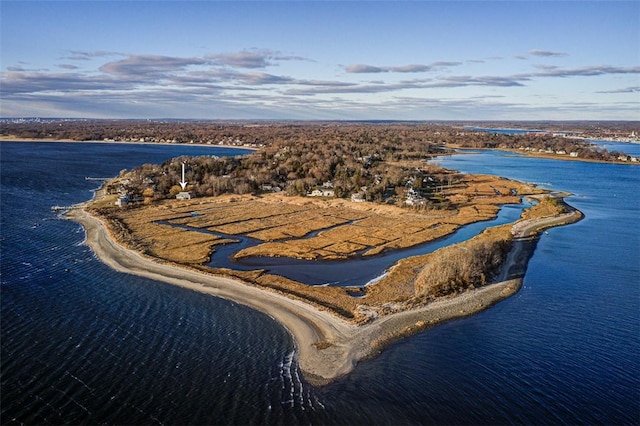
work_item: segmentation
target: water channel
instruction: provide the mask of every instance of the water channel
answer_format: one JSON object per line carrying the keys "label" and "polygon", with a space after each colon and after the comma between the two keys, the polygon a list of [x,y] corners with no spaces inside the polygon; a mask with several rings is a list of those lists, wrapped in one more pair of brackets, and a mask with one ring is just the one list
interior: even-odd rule
{"label": "water channel", "polygon": [[[481,232],[488,227],[513,222],[518,219],[523,209],[531,205],[529,201],[525,200],[519,204],[503,205],[496,218],[466,225],[449,235],[434,241],[417,245],[408,249],[390,250],[374,256],[358,256],[343,260],[305,260],[283,257],[253,257],[234,259],[233,255],[243,249],[260,244],[262,241],[243,235],[230,235],[204,229],[190,227],[180,224],[173,225],[199,232],[210,233],[235,242],[216,246],[215,251],[207,265],[213,268],[227,268],[244,271],[265,269],[270,273],[283,276],[310,285],[324,285],[360,287],[376,281],[389,268],[401,259],[412,256],[427,254],[445,246],[468,240]],[[321,232],[332,228],[311,232],[303,238],[311,238]],[[172,225],[169,221],[161,223]]]}

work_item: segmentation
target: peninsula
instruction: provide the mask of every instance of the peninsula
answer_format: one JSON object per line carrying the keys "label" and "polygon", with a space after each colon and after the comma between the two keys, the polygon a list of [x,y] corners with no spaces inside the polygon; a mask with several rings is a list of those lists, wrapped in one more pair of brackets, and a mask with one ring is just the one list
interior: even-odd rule
{"label": "peninsula", "polygon": [[[373,356],[393,341],[449,320],[474,314],[516,293],[520,288],[528,260],[535,247],[537,237],[543,229],[577,221],[583,216],[554,197],[540,196],[540,202],[515,223],[489,229],[471,240],[426,255],[407,258],[400,262],[380,281],[367,287],[372,303],[365,308],[366,297],[355,298],[348,294],[348,288],[310,287],[305,295],[285,285],[278,286],[277,280],[262,281],[237,272],[209,270],[189,264],[161,259],[130,248],[115,234],[112,223],[94,214],[92,204],[101,201],[100,194],[94,201],[70,210],[68,217],[82,224],[87,234],[86,242],[104,263],[117,270],[146,277],[235,301],[268,314],[290,331],[295,342],[301,370],[310,383],[321,386],[351,371],[358,361]],[[463,269],[471,255],[474,259],[487,249],[495,256],[490,247],[497,245],[502,246],[506,241],[509,247],[493,265],[493,278],[484,282],[472,283],[485,274],[474,275],[457,274],[454,270]],[[324,293],[325,298],[337,304],[352,305],[357,301],[353,315],[344,315],[344,311],[322,302],[323,295],[313,294],[317,291]],[[440,281],[428,282],[435,278],[432,270],[441,270],[446,268]],[[181,247],[182,240],[175,235],[171,238]]]}
{"label": "peninsula", "polygon": [[[442,153],[442,147],[387,130],[387,139],[366,139],[361,132],[350,132],[351,137],[330,139],[320,146],[311,141],[283,141],[250,154],[234,158],[180,157],[158,165],[143,165],[109,180],[96,194],[94,200],[71,210],[67,215],[85,226],[88,244],[105,263],[118,270],[155,279],[232,300],[268,314],[285,327],[293,336],[301,369],[308,381],[319,386],[351,371],[359,360],[373,356],[391,342],[445,321],[479,312],[517,292],[540,233],[546,228],[576,222],[583,215],[564,202],[561,194],[551,194],[530,184],[488,175],[467,175],[435,166],[429,159]],[[433,251],[401,258],[372,282],[337,285],[313,285],[271,272],[269,267],[235,268],[247,259],[281,258],[315,262],[333,262],[374,258],[424,245],[447,236],[466,225],[495,218],[503,204],[520,204],[525,197],[531,204],[516,222],[488,228],[471,239]],[[229,264],[219,267],[214,256],[235,245]],[[250,237],[252,244],[236,244]]]}

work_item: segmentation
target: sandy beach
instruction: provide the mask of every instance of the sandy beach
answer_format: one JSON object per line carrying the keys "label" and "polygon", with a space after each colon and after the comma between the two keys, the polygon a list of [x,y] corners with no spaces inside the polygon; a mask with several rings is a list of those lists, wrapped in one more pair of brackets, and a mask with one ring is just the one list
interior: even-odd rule
{"label": "sandy beach", "polygon": [[163,263],[122,246],[111,237],[104,223],[84,209],[84,204],[69,210],[67,217],[80,223],[86,231],[86,243],[104,263],[116,270],[145,277],[234,301],[267,314],[287,329],[293,338],[300,367],[307,380],[314,385],[322,385],[350,372],[359,361],[373,356],[390,343],[402,337],[446,321],[474,314],[516,293],[520,288],[528,260],[535,247],[529,236],[541,229],[576,221],[582,216],[576,211],[563,215],[538,221],[520,222],[514,233],[516,238],[497,282],[459,295],[430,303],[423,307],[380,317],[367,324],[359,326],[348,322],[327,311],[322,310],[300,300],[249,285],[234,279],[206,274],[171,264]]}

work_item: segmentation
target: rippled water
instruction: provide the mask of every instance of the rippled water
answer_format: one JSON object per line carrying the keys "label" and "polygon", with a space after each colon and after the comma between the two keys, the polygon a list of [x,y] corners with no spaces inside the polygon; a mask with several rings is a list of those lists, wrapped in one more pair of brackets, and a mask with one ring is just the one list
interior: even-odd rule
{"label": "rippled water", "polygon": [[1,176],[1,336],[1,424],[23,423],[112,424],[326,423],[330,424],[469,423],[585,423],[634,424],[640,417],[640,372],[637,355],[640,349],[640,232],[636,223],[640,212],[640,168],[635,167],[521,158],[500,152],[460,155],[441,161],[445,166],[469,172],[493,173],[575,193],[568,201],[586,213],[586,219],[574,225],[553,229],[543,236],[529,265],[523,288],[517,295],[476,316],[443,325],[388,347],[378,358],[361,363],[353,373],[324,388],[313,388],[304,381],[295,362],[295,349],[288,333],[267,316],[236,304],[158,282],[114,272],[99,262],[83,243],[84,232],[77,224],[60,219],[49,210],[52,205],[67,205],[87,200],[97,183],[83,180],[85,176],[112,176],[122,169],[183,154],[218,153],[210,148],[193,147],[85,144],[0,144]]}

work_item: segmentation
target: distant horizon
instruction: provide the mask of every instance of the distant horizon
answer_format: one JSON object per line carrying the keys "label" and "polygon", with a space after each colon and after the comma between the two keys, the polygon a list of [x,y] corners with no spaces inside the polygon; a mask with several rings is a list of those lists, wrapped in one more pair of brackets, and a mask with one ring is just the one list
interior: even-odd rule
{"label": "distant horizon", "polygon": [[111,119],[174,117],[227,120],[402,121],[507,121],[640,120],[640,1],[563,1],[545,2],[511,1],[281,1],[277,2],[185,1],[180,2],[153,0],[116,3],[110,0],[49,2],[4,0],[0,20],[0,116]]}
{"label": "distant horizon", "polygon": [[282,2],[180,1],[87,1],[41,2],[3,0],[0,42],[0,116],[111,119],[174,117],[228,120],[297,120],[504,121],[591,120],[623,121],[640,119],[640,40],[637,33],[640,2],[632,0],[575,2],[485,1],[286,1]]}
{"label": "distant horizon", "polygon": [[180,118],[172,117],[138,118],[134,117],[122,118],[73,117],[46,117],[42,116],[22,117],[4,117],[0,116],[0,121],[37,120],[58,121],[178,121],[196,121],[239,122],[342,122],[349,123],[386,122],[409,123],[588,123],[607,122],[612,123],[619,122],[640,124],[640,119],[568,119],[564,120],[550,119],[521,120],[515,119],[432,119],[352,119],[289,119],[283,118],[279,119],[263,118]]}

